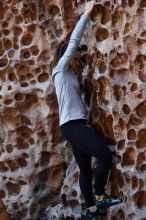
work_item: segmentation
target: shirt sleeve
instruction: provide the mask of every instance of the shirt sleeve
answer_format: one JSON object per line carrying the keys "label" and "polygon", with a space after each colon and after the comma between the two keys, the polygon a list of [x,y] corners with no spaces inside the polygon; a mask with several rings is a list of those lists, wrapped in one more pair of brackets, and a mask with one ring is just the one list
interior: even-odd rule
{"label": "shirt sleeve", "polygon": [[71,35],[68,46],[64,54],[60,59],[57,65],[57,69],[61,70],[59,71],[64,71],[69,66],[70,62],[72,59],[75,53],[77,48],[79,45],[83,34],[87,23],[89,19],[89,17],[85,15],[82,15],[75,27]]}

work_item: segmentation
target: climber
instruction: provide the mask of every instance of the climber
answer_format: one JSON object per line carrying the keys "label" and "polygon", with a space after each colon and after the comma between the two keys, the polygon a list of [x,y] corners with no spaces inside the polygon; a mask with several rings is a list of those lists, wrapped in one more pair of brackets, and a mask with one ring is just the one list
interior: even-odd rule
{"label": "climber", "polygon": [[8,216],[5,205],[4,204],[0,198],[0,220],[9,220]]}
{"label": "climber", "polygon": [[[59,113],[60,127],[63,137],[71,144],[74,157],[79,167],[80,172],[79,183],[80,187],[86,207],[86,217],[91,220],[93,217],[108,213],[106,208],[112,205],[119,204],[122,200],[119,198],[109,196],[104,190],[111,166],[112,156],[110,149],[106,146],[104,136],[95,132],[93,128],[87,124],[87,114],[84,103],[83,103],[80,90],[79,83],[76,76],[76,72],[80,64],[81,54],[81,49],[79,45],[86,26],[90,18],[91,13],[93,10],[95,5],[95,1],[91,1],[86,3],[85,10],[75,27],[68,42],[65,41],[60,43],[56,50],[52,74],[52,79],[54,83],[58,101],[59,109]],[[98,159],[98,162],[95,173],[95,182],[94,187],[95,195],[93,195],[92,182],[92,176],[91,159],[92,155]]]}

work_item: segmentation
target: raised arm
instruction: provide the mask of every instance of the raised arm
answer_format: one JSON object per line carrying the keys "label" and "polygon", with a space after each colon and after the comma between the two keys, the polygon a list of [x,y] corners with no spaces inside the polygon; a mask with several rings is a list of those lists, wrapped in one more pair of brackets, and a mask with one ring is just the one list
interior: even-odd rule
{"label": "raised arm", "polygon": [[57,69],[63,70],[67,69],[75,53],[77,48],[79,45],[84,32],[85,28],[95,4],[95,1],[89,1],[91,2],[87,2],[85,11],[76,25],[71,35],[68,46],[64,54],[60,59],[57,65]]}

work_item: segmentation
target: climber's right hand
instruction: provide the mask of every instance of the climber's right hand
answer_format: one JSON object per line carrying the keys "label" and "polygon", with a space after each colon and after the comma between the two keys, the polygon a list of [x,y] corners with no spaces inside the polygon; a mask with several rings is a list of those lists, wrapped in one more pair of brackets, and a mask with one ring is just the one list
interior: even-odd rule
{"label": "climber's right hand", "polygon": [[90,15],[93,10],[94,6],[96,2],[97,1],[93,0],[91,1],[86,3],[84,15],[89,16],[90,16]]}

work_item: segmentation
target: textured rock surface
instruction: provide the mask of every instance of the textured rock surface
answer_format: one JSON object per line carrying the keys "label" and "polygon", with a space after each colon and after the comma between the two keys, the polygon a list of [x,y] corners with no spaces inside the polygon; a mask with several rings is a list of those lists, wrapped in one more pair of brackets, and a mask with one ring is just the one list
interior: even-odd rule
{"label": "textured rock surface", "polygon": [[[52,61],[55,48],[58,42],[70,32],[83,12],[86,1],[82,0],[36,0],[10,0],[4,1],[0,0],[0,21],[1,25],[0,36],[0,141],[1,148],[0,153],[1,157],[0,162],[0,196],[6,205],[12,220],[65,219],[85,219],[83,205],[78,183],[79,172],[72,155],[70,145],[63,140],[59,130],[57,101],[54,88],[51,79]],[[83,97],[90,112],[89,117],[90,122],[97,132],[102,128],[108,138],[108,143],[113,152],[113,167],[107,187],[107,192],[122,196],[124,203],[116,207],[110,208],[106,217],[98,219],[117,220],[146,220],[146,186],[145,182],[146,172],[146,85],[146,32],[144,28],[146,24],[146,0],[131,0],[105,1],[98,1],[93,13],[90,24],[87,28],[81,43],[82,47],[82,63],[80,80],[83,90]],[[93,160],[93,168],[97,162]]]}

